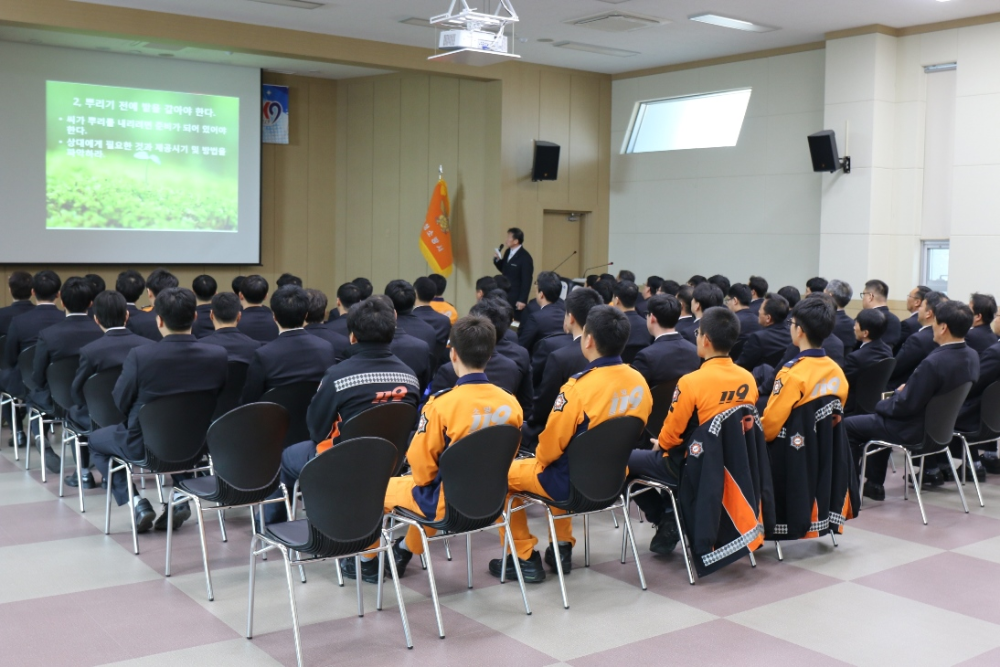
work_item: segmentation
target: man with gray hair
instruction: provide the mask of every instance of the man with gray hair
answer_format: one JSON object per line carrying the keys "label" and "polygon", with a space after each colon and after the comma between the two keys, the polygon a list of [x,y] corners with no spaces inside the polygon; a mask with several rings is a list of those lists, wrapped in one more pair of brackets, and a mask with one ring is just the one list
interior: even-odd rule
{"label": "man with gray hair", "polygon": [[827,285],[824,291],[833,298],[837,309],[833,335],[843,341],[846,353],[854,349],[857,345],[857,340],[854,331],[854,319],[845,313],[845,309],[853,297],[853,291],[851,285],[845,281],[833,278]]}

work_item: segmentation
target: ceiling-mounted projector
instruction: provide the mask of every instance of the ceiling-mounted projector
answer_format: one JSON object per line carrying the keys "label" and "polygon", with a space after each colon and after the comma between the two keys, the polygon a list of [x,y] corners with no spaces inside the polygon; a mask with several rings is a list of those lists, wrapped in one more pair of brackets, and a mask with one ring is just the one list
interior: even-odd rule
{"label": "ceiling-mounted projector", "polygon": [[[495,13],[488,14],[469,7],[467,0],[452,0],[448,12],[428,19],[431,25],[447,29],[441,31],[437,47],[443,52],[429,58],[427,60],[466,64],[479,66],[492,64],[510,59],[519,59],[520,55],[508,53],[508,41],[505,31],[508,24],[516,23],[518,18],[509,0],[500,0]],[[457,4],[460,11],[455,11]]]}

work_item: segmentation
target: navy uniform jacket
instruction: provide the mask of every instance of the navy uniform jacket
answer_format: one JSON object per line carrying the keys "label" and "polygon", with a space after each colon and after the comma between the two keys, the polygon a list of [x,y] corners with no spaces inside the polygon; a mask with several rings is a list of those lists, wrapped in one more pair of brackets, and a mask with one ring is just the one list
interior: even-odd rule
{"label": "navy uniform jacket", "polygon": [[282,333],[273,341],[262,346],[255,351],[247,372],[247,377],[241,400],[243,404],[255,402],[269,389],[301,382],[319,382],[329,367],[334,365],[334,350],[330,343],[302,329],[294,329]]}
{"label": "navy uniform jacket", "polygon": [[431,381],[435,366],[432,350],[425,341],[408,334],[405,330],[397,326],[393,340],[390,346],[390,350],[393,355],[409,367],[418,381],[420,390],[423,393]]}
{"label": "navy uniform jacket", "polygon": [[506,249],[500,259],[494,257],[493,262],[498,271],[510,281],[511,286],[508,292],[508,301],[513,308],[519,302],[527,304],[529,301],[528,296],[532,286],[534,270],[532,257],[522,245],[511,260],[510,255],[510,248]]}
{"label": "navy uniform jacket", "polygon": [[217,330],[212,334],[201,339],[200,342],[220,346],[226,349],[229,361],[250,364],[254,353],[263,344],[251,338],[242,332],[236,327],[225,327]]}
{"label": "navy uniform jacket", "polygon": [[695,319],[692,315],[691,318],[681,318],[678,323],[675,329],[684,338],[691,343],[696,345],[696,333],[699,327],[700,318]]}
{"label": "navy uniform jacket", "polygon": [[676,383],[679,378],[698,369],[701,363],[696,347],[677,333],[673,332],[658,336],[651,345],[638,353],[631,366],[643,376],[650,388],[667,383]]}
{"label": "navy uniform jacket", "polygon": [[[823,341],[822,347],[826,353],[827,357],[836,362],[839,366],[843,367],[845,362],[845,350],[842,342],[836,335],[832,334]],[[793,359],[798,356],[800,351],[797,347],[790,343],[788,347],[786,347],[784,355],[776,368],[782,367]]]}
{"label": "navy uniform jacket", "polygon": [[563,385],[573,376],[583,371],[589,363],[583,355],[578,339],[573,339],[570,344],[555,351],[549,355],[533,400],[533,407],[531,420],[532,424],[541,426],[545,424]]}
{"label": "navy uniform jacket", "polygon": [[[347,316],[338,314],[335,318],[331,313],[331,317],[327,322],[329,330],[330,330],[349,338],[349,333],[347,325]],[[330,312],[339,312],[335,310]]]}
{"label": "navy uniform jacket", "polygon": [[746,308],[735,313],[740,323],[740,329],[739,340],[744,340],[754,333],[764,328],[760,324],[757,314]]}
{"label": "navy uniform jacket", "polygon": [[211,319],[211,304],[203,304],[196,307],[197,318],[192,326],[192,333],[196,338],[200,339],[212,334],[216,330]]}
{"label": "navy uniform jacket", "polygon": [[[495,349],[497,353],[506,357],[514,362],[522,376],[522,383],[526,382],[527,390],[524,398],[525,402],[521,402],[522,411],[525,416],[530,416],[532,406],[534,385],[531,359],[528,351],[515,342],[511,342],[504,336],[497,344]],[[522,399],[520,390],[514,392],[520,402]]]}
{"label": "navy uniform jacket", "polygon": [[980,372],[978,379],[971,389],[961,409],[956,424],[956,430],[961,432],[974,433],[978,431],[981,425],[981,418],[980,414],[982,395],[987,387],[1000,379],[1000,342],[997,342],[979,354]]}
{"label": "navy uniform jacket", "polygon": [[836,317],[833,334],[835,336],[843,342],[845,352],[853,350],[857,347],[858,342],[854,332],[854,320],[843,310],[836,311]]}
{"label": "navy uniform jacket", "polygon": [[649,333],[646,321],[637,311],[625,311],[625,314],[630,324],[630,333],[626,346],[640,345],[647,346],[652,343],[652,337]]}
{"label": "navy uniform jacket", "polygon": [[980,374],[979,356],[963,342],[937,347],[922,361],[911,376],[904,389],[879,402],[876,407],[876,413],[883,418],[885,428],[891,433],[898,434],[898,443],[903,444],[918,444],[923,441],[925,409],[930,400],[938,395],[946,393],[967,382],[976,382]]}
{"label": "navy uniform jacket", "polygon": [[91,425],[83,390],[84,384],[92,375],[110,369],[122,367],[131,349],[154,344],[149,339],[130,332],[124,327],[108,329],[100,338],[85,345],[79,350],[80,362],[70,390],[74,405],[70,412],[71,420],[82,427],[89,429]]}
{"label": "navy uniform jacket", "polygon": [[646,299],[640,293],[634,307],[636,311],[639,315],[645,319],[648,315],[648,305]]}
{"label": "navy uniform jacket", "polygon": [[780,362],[791,342],[788,323],[784,322],[765,327],[753,334],[747,339],[737,364],[745,369],[750,371],[764,364],[768,364],[775,368],[780,368]]}
{"label": "navy uniform jacket", "polygon": [[162,340],[162,335],[157,326],[155,313],[151,312],[143,311],[133,304],[128,304],[127,309],[129,316],[126,326],[132,332],[155,342]]}
{"label": "navy uniform jacket", "polygon": [[[485,373],[491,384],[495,385],[516,396],[523,409],[525,400],[530,406],[532,398],[531,393],[530,378],[524,376],[514,361],[495,351],[487,363]],[[430,389],[432,395],[443,390],[455,387],[458,379],[452,363],[448,362],[440,367],[435,374]]]}
{"label": "navy uniform jacket", "polygon": [[38,406],[48,409],[53,408],[46,375],[49,364],[70,357],[79,355],[82,347],[102,337],[104,332],[93,320],[85,314],[68,315],[59,322],[42,330],[39,334],[36,346],[32,377],[39,390],[32,392],[31,399]]}
{"label": "navy uniform jacket", "polygon": [[887,327],[882,339],[889,346],[895,348],[901,339],[901,324],[899,318],[889,310],[888,306],[879,306],[875,308],[879,310],[885,315],[887,322]]}
{"label": "navy uniform jacket", "polygon": [[533,385],[536,389],[541,381],[547,361],[550,355],[557,350],[565,347],[574,343],[572,335],[564,333],[562,334],[554,334],[545,338],[537,343],[531,357],[532,376]]}
{"label": "navy uniform jacket", "polygon": [[348,337],[332,330],[327,323],[313,323],[305,325],[305,331],[313,335],[323,339],[330,343],[333,346],[336,356],[351,345]]}
{"label": "navy uniform jacket", "polygon": [[518,344],[518,337],[516,332],[512,329],[508,328],[503,335],[503,339],[509,342],[514,344]]}
{"label": "navy uniform jacket", "polygon": [[855,400],[855,383],[861,372],[878,362],[892,357],[892,349],[881,340],[876,340],[865,344],[857,350],[850,352],[846,357],[842,367],[849,386],[848,402],[844,407],[845,413],[852,413],[856,411]]}
{"label": "navy uniform jacket", "polygon": [[915,334],[910,336],[896,355],[896,365],[892,376],[889,382],[888,389],[893,390],[901,384],[906,383],[917,367],[938,345],[933,338],[933,328],[929,326],[922,329]]}
{"label": "navy uniform jacket", "polygon": [[[537,342],[553,334],[562,333],[565,316],[565,304],[561,299],[557,302],[536,309],[523,315],[517,334],[517,338],[520,345],[528,350],[532,350]],[[531,303],[537,303],[534,299]]]}
{"label": "navy uniform jacket", "polygon": [[759,298],[751,301],[747,309],[755,315],[758,315],[764,300],[763,298]]}
{"label": "navy uniform jacket", "polygon": [[451,322],[450,318],[436,311],[431,306],[418,306],[413,309],[412,316],[423,321],[430,326],[435,331],[436,337],[436,347],[439,352],[445,350],[450,337],[451,327]]}
{"label": "navy uniform jacket", "polygon": [[0,335],[6,335],[11,321],[15,317],[24,313],[34,308],[34,304],[29,300],[20,300],[14,302],[12,305],[0,308]]}
{"label": "navy uniform jacket", "polygon": [[40,332],[44,329],[65,320],[65,313],[53,304],[42,304],[19,315],[12,319],[8,329],[4,352],[4,360],[8,368],[0,378],[0,383],[7,392],[17,396],[24,396],[26,391],[17,364],[19,354],[36,343]]}
{"label": "navy uniform jacket", "polygon": [[425,342],[432,354],[436,354],[438,347],[438,334],[432,326],[428,324],[423,320],[415,316],[411,313],[397,314],[396,327],[409,335]]}
{"label": "navy uniform jacket", "polygon": [[966,344],[980,354],[993,345],[998,341],[998,338],[992,331],[989,323],[972,327],[966,335]]}
{"label": "navy uniform jacket", "polygon": [[272,311],[267,306],[256,306],[254,307],[245,307],[237,326],[239,330],[248,336],[263,343],[271,342],[278,337],[279,331],[277,324],[274,320]]}
{"label": "navy uniform jacket", "polygon": [[901,332],[900,342],[897,345],[900,349],[908,337],[916,333],[920,330],[921,326],[918,320],[917,314],[915,311],[912,315],[900,322]]}

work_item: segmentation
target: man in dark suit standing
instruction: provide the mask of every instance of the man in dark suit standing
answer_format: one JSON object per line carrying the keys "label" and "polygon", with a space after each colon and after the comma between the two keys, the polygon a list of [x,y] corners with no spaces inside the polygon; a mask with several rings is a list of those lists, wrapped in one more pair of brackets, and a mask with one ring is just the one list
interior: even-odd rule
{"label": "man in dark suit standing", "polygon": [[[138,347],[131,350],[125,360],[121,376],[115,386],[113,396],[116,405],[127,418],[126,424],[99,429],[90,436],[89,446],[95,467],[106,479],[111,456],[134,460],[141,458],[145,451],[143,435],[138,419],[140,410],[145,404],[162,397],[195,392],[221,393],[227,378],[227,354],[219,346],[200,343],[190,334],[196,311],[196,297],[188,288],[166,288],[156,296],[155,314],[163,339],[154,345]],[[137,494],[132,498],[128,498],[128,485],[122,472],[108,482],[118,505],[129,503],[135,515],[137,532],[145,532],[154,526],[155,513],[149,501]],[[174,506],[173,528],[177,528],[191,515],[187,502]],[[156,522],[158,529],[167,529],[165,512]]]}
{"label": "man in dark suit standing", "polygon": [[494,264],[498,271],[510,281],[511,285],[507,293],[509,302],[515,311],[515,319],[520,321],[522,312],[527,304],[534,274],[533,259],[527,250],[523,248],[524,234],[521,229],[515,227],[508,229],[507,239],[503,245],[495,251]]}
{"label": "man in dark suit standing", "polygon": [[847,354],[842,368],[848,383],[849,392],[847,402],[844,408],[845,414],[853,414],[858,412],[856,397],[859,387],[856,383],[862,372],[873,365],[886,359],[892,358],[892,351],[881,339],[884,333],[886,324],[884,315],[879,310],[869,309],[860,312],[855,322],[855,332],[856,340],[861,343],[861,347]]}
{"label": "man in dark suit standing", "polygon": [[886,344],[895,349],[901,339],[900,319],[888,309],[887,303],[889,288],[887,284],[881,280],[873,279],[865,283],[865,290],[862,294],[862,307],[866,309],[873,308],[880,309],[887,318],[887,328],[883,339]]}
{"label": "man in dark suit standing", "polygon": [[11,321],[15,317],[32,309],[34,305],[31,300],[32,280],[32,275],[24,271],[14,271],[8,279],[8,287],[14,303],[0,309],[0,336],[6,335]]}
{"label": "man in dark suit standing", "polygon": [[200,275],[193,280],[192,289],[197,299],[197,317],[192,328],[192,333],[195,337],[200,339],[212,334],[215,330],[210,317],[211,309],[211,302],[218,289],[217,281],[211,275]]}
{"label": "man in dark suit standing", "polygon": [[156,317],[154,313],[141,310],[136,306],[136,302],[142,295],[146,288],[145,278],[138,272],[130,269],[122,272],[117,276],[115,288],[125,299],[129,316],[126,326],[132,332],[155,342],[159,341],[162,337],[156,325]]}
{"label": "man in dark suit standing", "polygon": [[517,333],[518,343],[531,353],[538,342],[549,335],[563,332],[563,322],[565,315],[565,302],[560,299],[563,284],[559,279],[558,275],[550,271],[544,271],[539,274],[536,282],[538,291],[535,301],[537,307],[529,307],[522,314],[521,323]]}
{"label": "man in dark suit standing", "polygon": [[322,291],[310,288],[305,290],[309,304],[309,309],[307,314],[305,330],[309,333],[325,340],[334,347],[335,356],[350,346],[349,338],[332,329],[329,323],[325,321],[328,298]]}
{"label": "man in dark suit standing", "polygon": [[304,289],[293,285],[288,285],[279,289],[271,296],[270,305],[280,332],[277,338],[256,350],[249,367],[242,397],[242,404],[258,401],[269,389],[301,382],[319,382],[329,367],[333,365],[335,359],[333,346],[329,342],[306,331],[304,326],[309,306],[309,299]]}
{"label": "man in dark suit standing", "polygon": [[767,293],[759,313],[759,322],[763,328],[747,338],[736,364],[751,372],[764,363],[776,368],[792,339],[786,321],[789,310],[788,301],[779,294]]}
{"label": "man in dark suit standing", "polygon": [[243,308],[242,316],[237,327],[248,336],[263,343],[267,343],[274,340],[278,337],[279,330],[272,313],[268,307],[263,305],[269,291],[269,285],[266,279],[259,275],[246,276],[241,286],[240,298]]}
{"label": "man in dark suit standing", "polygon": [[631,365],[643,376],[650,388],[665,384],[675,384],[681,376],[699,369],[701,363],[696,347],[674,330],[681,313],[680,303],[675,297],[665,294],[657,294],[647,300],[648,315],[647,320],[647,329],[654,338],[653,343],[638,353]]}
{"label": "man in dark suit standing", "polygon": [[227,350],[228,361],[249,364],[253,357],[254,352],[261,346],[260,342],[249,337],[238,329],[238,323],[241,318],[241,305],[238,296],[231,292],[217,293],[212,299],[210,317],[215,332],[203,338],[199,342],[221,346]]}

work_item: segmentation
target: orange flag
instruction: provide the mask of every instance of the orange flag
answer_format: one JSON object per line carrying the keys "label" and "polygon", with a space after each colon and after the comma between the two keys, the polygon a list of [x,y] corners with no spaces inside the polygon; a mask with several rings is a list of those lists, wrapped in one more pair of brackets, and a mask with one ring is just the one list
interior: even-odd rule
{"label": "orange flag", "polygon": [[453,268],[453,259],[451,239],[450,204],[448,196],[447,185],[444,179],[440,178],[433,191],[420,237],[420,250],[433,272],[438,273],[446,277],[451,275]]}

